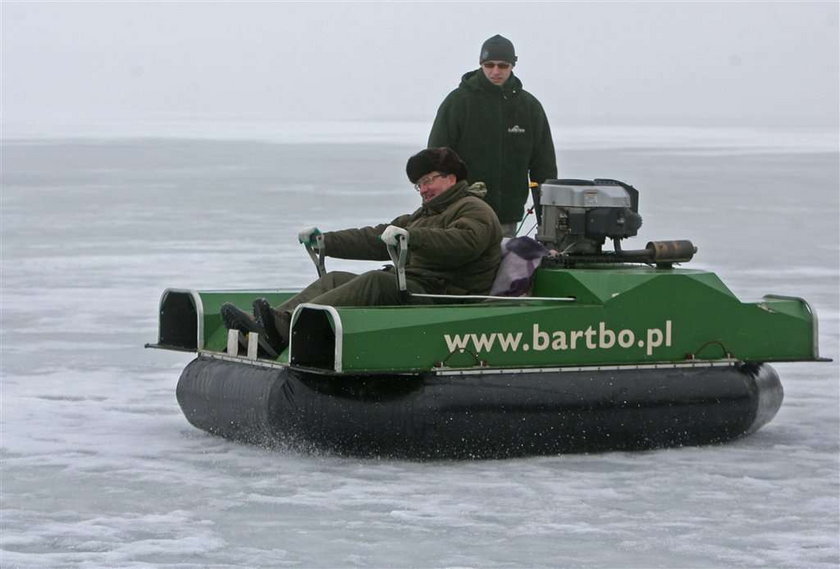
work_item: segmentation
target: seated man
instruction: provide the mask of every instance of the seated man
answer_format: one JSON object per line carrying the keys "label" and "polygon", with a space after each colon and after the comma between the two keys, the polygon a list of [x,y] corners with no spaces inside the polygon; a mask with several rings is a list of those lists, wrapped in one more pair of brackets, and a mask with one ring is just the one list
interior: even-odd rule
{"label": "seated man", "polygon": [[[423,204],[415,212],[398,217],[389,224],[323,233],[324,254],[337,258],[363,260],[390,260],[386,244],[395,245],[401,235],[410,251],[406,267],[406,283],[408,292],[438,294],[488,294],[500,261],[501,226],[492,208],[483,201],[484,185],[468,186],[466,165],[453,150],[443,147],[422,150],[407,161],[406,171],[409,179],[422,196]],[[271,307],[266,299],[256,299],[253,317],[228,302],[219,311],[227,328],[259,333],[261,350],[273,358],[289,345],[291,314],[299,304],[308,303],[338,306],[396,305],[401,303],[394,267],[389,266],[384,269],[365,272],[360,275],[337,271],[328,273],[282,304]],[[299,240],[315,247],[320,232],[316,227],[300,231]]]}

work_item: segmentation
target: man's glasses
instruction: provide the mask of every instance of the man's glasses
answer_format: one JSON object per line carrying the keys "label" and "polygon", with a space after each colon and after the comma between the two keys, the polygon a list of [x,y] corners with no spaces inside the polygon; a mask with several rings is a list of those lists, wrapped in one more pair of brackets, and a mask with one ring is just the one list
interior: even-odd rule
{"label": "man's glasses", "polygon": [[486,69],[493,69],[495,66],[501,70],[506,70],[510,68],[512,64],[505,62],[493,62],[489,61],[483,63],[482,66]]}
{"label": "man's glasses", "polygon": [[422,178],[416,183],[415,182],[414,187],[418,192],[421,188],[421,187],[432,183],[435,179],[446,176],[446,174],[436,173],[434,174],[430,174]]}

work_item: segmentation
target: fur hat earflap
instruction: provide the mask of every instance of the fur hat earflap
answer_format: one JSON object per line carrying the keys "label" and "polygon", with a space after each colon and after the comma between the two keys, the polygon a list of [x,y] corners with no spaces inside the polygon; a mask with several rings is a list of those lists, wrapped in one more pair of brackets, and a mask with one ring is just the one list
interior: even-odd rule
{"label": "fur hat earflap", "polygon": [[425,149],[410,157],[406,166],[406,172],[409,179],[412,183],[416,183],[420,179],[431,172],[438,172],[445,175],[452,174],[456,176],[456,180],[460,181],[467,178],[467,166],[455,151],[447,147]]}

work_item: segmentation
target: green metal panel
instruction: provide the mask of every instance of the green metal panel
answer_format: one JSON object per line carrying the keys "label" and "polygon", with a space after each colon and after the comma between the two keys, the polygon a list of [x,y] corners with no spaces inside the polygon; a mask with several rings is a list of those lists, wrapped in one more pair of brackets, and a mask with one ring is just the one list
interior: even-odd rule
{"label": "green metal panel", "polygon": [[187,289],[168,289],[162,294],[159,311],[159,327],[158,342],[150,347],[178,350],[195,351],[201,350],[216,351],[225,351],[227,343],[227,331],[218,312],[224,302],[231,302],[247,312],[251,313],[253,300],[260,297],[265,297],[275,304],[279,304],[296,293],[288,291],[258,291],[232,290],[198,291]]}
{"label": "green metal panel", "polygon": [[[799,299],[768,297],[757,303],[741,303],[714,273],[694,270],[612,266],[582,269],[538,269],[533,292],[534,297],[575,297],[573,302],[513,299],[462,304],[371,307],[337,307],[326,316],[332,327],[323,328],[314,336],[315,350],[336,350],[338,367],[344,373],[415,372],[441,367],[458,368],[518,368],[669,363],[732,358],[744,361],[796,361],[817,359],[815,318],[806,302]],[[249,312],[254,298],[265,297],[275,306],[291,296],[293,291],[188,291],[202,304],[196,310],[204,350],[225,351],[228,333],[220,319],[219,306],[228,301]],[[278,361],[287,363],[289,354],[282,354]]]}
{"label": "green metal panel", "polygon": [[813,316],[804,301],[775,299],[753,304],[742,304],[714,274],[700,271],[613,269],[598,271],[552,270],[550,275],[540,275],[542,289],[535,290],[535,296],[572,295],[579,300],[573,303],[515,301],[463,305],[360,308],[336,308],[341,322],[341,368],[343,372],[420,371],[443,365],[450,367],[535,367],[640,364],[733,358],[745,361],[787,361],[816,359]]}
{"label": "green metal panel", "polygon": [[224,351],[227,343],[227,331],[221,319],[219,312],[221,305],[227,302],[231,302],[239,308],[250,314],[252,310],[252,303],[256,298],[265,297],[273,305],[279,304],[294,295],[294,292],[288,292],[244,291],[238,290],[236,291],[198,291],[204,308],[203,313],[203,322],[205,333],[205,340],[204,349],[212,351]]}
{"label": "green metal panel", "polygon": [[679,269],[656,269],[645,267],[618,267],[613,266],[592,267],[585,269],[564,270],[558,269],[541,269],[536,272],[532,294],[536,297],[551,296],[573,296],[583,303],[602,303],[624,292],[637,287],[652,279],[666,275],[690,276],[701,281],[725,294],[732,295],[728,288],[723,284],[715,274],[703,271]]}

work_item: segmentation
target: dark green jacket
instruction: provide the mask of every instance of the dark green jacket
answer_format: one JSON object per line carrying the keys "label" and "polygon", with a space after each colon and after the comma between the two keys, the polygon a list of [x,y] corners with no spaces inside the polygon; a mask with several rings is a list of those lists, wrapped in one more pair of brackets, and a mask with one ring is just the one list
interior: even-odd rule
{"label": "dark green jacket", "polygon": [[498,86],[490,82],[480,69],[465,74],[458,88],[449,94],[439,108],[428,141],[428,147],[447,146],[455,150],[468,165],[468,182],[484,181],[488,189],[487,202],[496,212],[503,224],[521,220],[529,192],[529,179],[540,183],[557,176],[555,151],[548,122],[541,104],[533,95],[523,90],[521,81],[512,74],[505,84]]}
{"label": "dark green jacket", "polygon": [[[497,216],[479,195],[484,192],[470,187],[462,180],[412,213],[395,218],[390,224],[407,229],[409,233],[409,255],[406,268],[407,277],[419,282],[427,292],[453,294],[485,294],[489,292],[501,259],[501,229]],[[324,233],[325,253],[331,257],[364,260],[390,260],[387,249],[380,236],[389,223],[375,226]]]}

